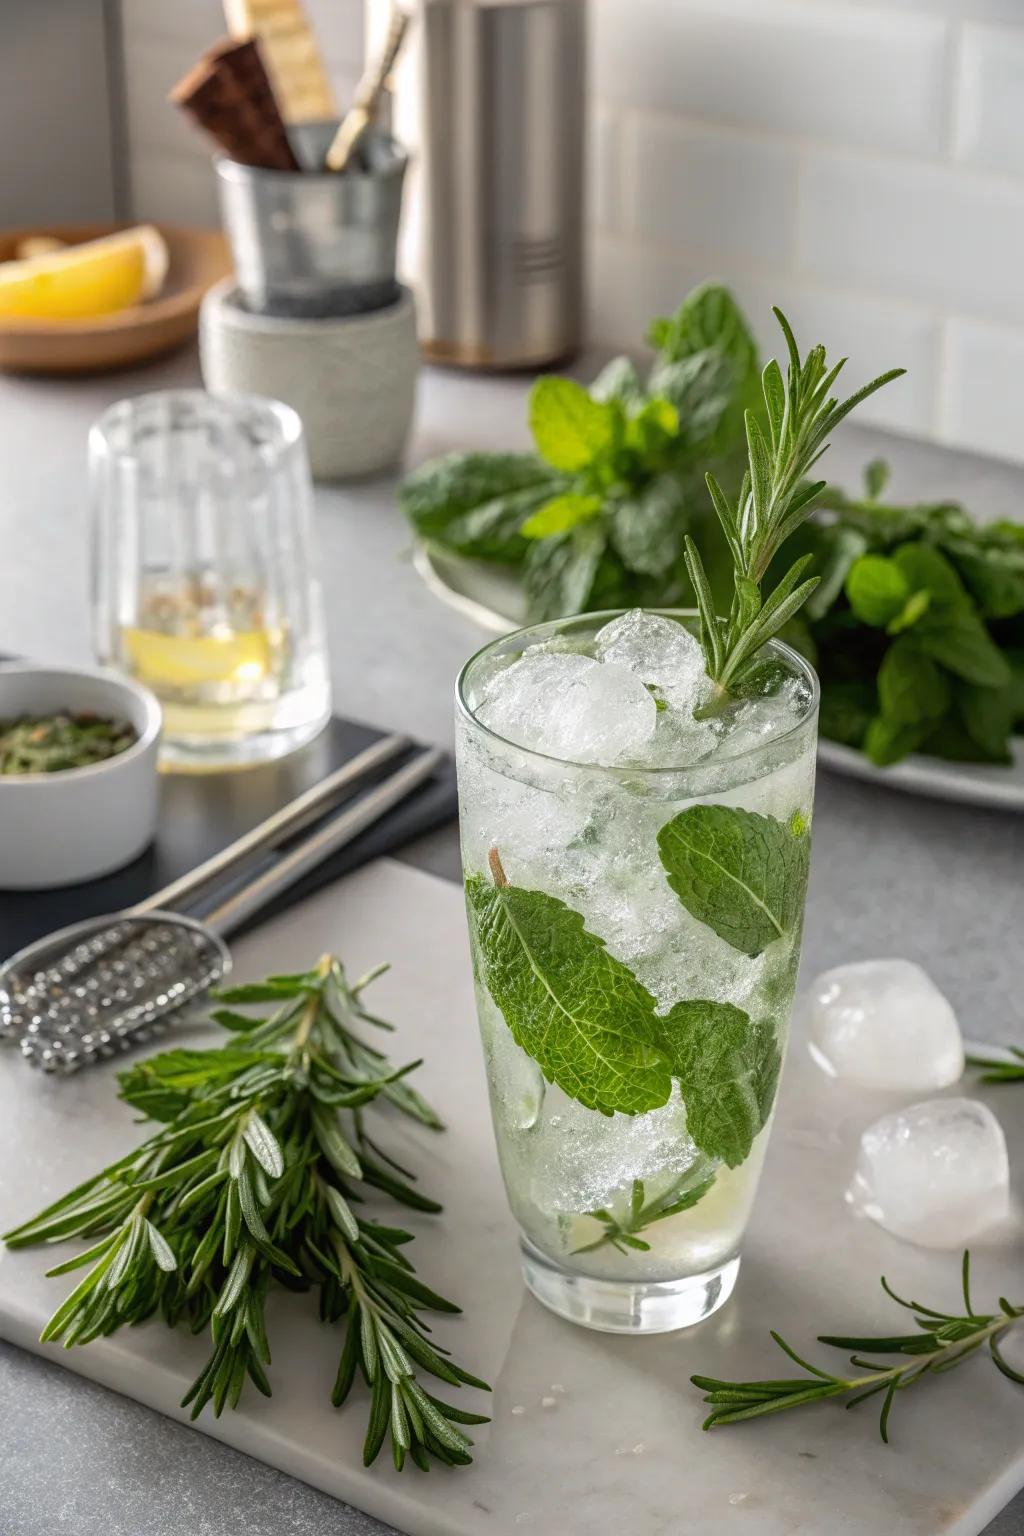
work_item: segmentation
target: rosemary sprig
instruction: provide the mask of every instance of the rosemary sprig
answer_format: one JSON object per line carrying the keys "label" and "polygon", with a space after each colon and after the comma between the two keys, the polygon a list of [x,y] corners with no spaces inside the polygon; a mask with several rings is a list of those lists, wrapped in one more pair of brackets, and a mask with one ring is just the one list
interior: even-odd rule
{"label": "rosemary sprig", "polygon": [[[959,1365],[986,1346],[995,1366],[1012,1381],[1024,1385],[1024,1376],[1007,1363],[1000,1343],[1024,1316],[1024,1306],[1014,1306],[1001,1296],[996,1313],[975,1313],[970,1296],[970,1256],[965,1250],[962,1263],[963,1314],[947,1313],[898,1296],[883,1276],[881,1286],[893,1300],[913,1313],[919,1332],[903,1335],[868,1337],[821,1335],[818,1341],[838,1348],[855,1350],[850,1362],[865,1373],[845,1378],[821,1369],[801,1358],[779,1334],[771,1332],[775,1343],[808,1374],[802,1377],[774,1380],[731,1382],[696,1374],[690,1380],[702,1391],[711,1410],[702,1427],[706,1430],[853,1393],[846,1405],[848,1409],[873,1396],[883,1394],[879,1425],[881,1437],[888,1444],[888,1421],[896,1393]],[[862,1356],[861,1351],[910,1357],[905,1363],[888,1367]]]}
{"label": "rosemary sprig", "polygon": [[981,1071],[980,1082],[997,1084],[1006,1083],[1024,1082],[1024,1049],[1014,1046],[1005,1047],[1012,1059],[971,1054],[966,1057],[967,1065]]}
{"label": "rosemary sprig", "polygon": [[[161,1127],[137,1148],[5,1236],[13,1248],[74,1238],[99,1239],[49,1272],[56,1275],[89,1265],[86,1275],[49,1320],[41,1337],[71,1347],[158,1315],[171,1327],[181,1323],[210,1337],[211,1356],[184,1399],[194,1418],[210,1403],[215,1414],[237,1404],[246,1381],[270,1396],[265,1303],[271,1283],[318,1292],[321,1318],[345,1326],[332,1402],[345,1403],[360,1373],[371,1393],[363,1460],[369,1466],[387,1438],[398,1469],[408,1457],[425,1471],[432,1457],[450,1466],[469,1463],[471,1441],[459,1426],[487,1422],[432,1395],[421,1383],[425,1374],[453,1386],[487,1386],[456,1364],[439,1344],[429,1341],[424,1312],[456,1313],[460,1309],[420,1281],[404,1251],[412,1235],[374,1220],[361,1209],[375,1190],[421,1212],[440,1210],[371,1134],[366,1111],[381,1100],[427,1127],[441,1129],[437,1115],[405,1080],[418,1061],[397,1068],[362,1036],[361,1025],[392,1027],[366,1010],[361,995],[378,970],[350,987],[339,960],[326,955],[314,970],[223,991],[213,1019],[236,1036],[219,1049],[167,1051],[120,1073],[121,1096]],[[249,1004],[273,1004],[269,1017],[235,1011]]]}
{"label": "rosemary sprig", "polygon": [[710,1189],[715,1180],[712,1173],[694,1185],[692,1168],[659,1196],[647,1201],[643,1180],[633,1180],[629,1207],[624,1216],[618,1217],[603,1208],[586,1213],[603,1224],[605,1230],[596,1240],[572,1250],[576,1254],[591,1252],[609,1245],[624,1253],[630,1248],[645,1252],[650,1251],[650,1244],[637,1235],[653,1224],[692,1208]]}
{"label": "rosemary sprig", "polygon": [[754,411],[745,411],[748,465],[736,504],[731,504],[713,474],[705,478],[733,560],[734,593],[728,620],[717,617],[710,585],[698,549],[690,537],[685,540],[685,562],[696,594],[707,674],[717,684],[713,698],[697,712],[700,716],[717,713],[732,694],[751,682],[762,647],[791,619],[817,585],[817,578],[802,579],[812,557],[797,560],[766,598],[760,587],[774,555],[787,538],[808,518],[826,482],[806,478],[827,448],[827,437],[856,406],[906,370],[890,369],[841,402],[829,394],[847,359],[829,368],[824,347],[815,345],[802,361],[791,327],[779,308],[773,310],[786,339],[789,361],[785,382],[778,361],[771,360],[761,374],[768,433],[767,439]]}

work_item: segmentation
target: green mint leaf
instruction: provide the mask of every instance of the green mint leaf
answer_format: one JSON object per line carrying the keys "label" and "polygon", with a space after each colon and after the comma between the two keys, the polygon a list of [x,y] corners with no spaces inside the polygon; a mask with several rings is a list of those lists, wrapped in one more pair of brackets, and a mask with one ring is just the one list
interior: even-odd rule
{"label": "green mint leaf", "polygon": [[877,500],[884,490],[889,481],[891,472],[889,464],[883,459],[879,458],[869,462],[864,472],[865,495],[871,500]]}
{"label": "green mint leaf", "polygon": [[582,917],[555,897],[472,875],[466,881],[467,905],[476,940],[482,978],[517,1043],[537,1062],[546,1078],[575,1100],[604,1114],[638,1114],[657,1108],[667,1101],[671,1088],[669,1069],[653,1045],[654,1001],[626,966],[609,955],[602,940],[585,930]]}
{"label": "green mint leaf", "polygon": [[594,400],[584,387],[572,380],[548,375],[536,381],[530,392],[528,411],[530,429],[540,455],[557,470],[577,472],[589,466],[612,447],[620,415],[612,402]]}
{"label": "green mint leaf", "polygon": [[956,610],[945,615],[928,614],[914,626],[915,643],[928,655],[965,681],[987,688],[998,689],[1007,687],[1012,679],[1009,663],[990,636],[978,615],[970,610]]}
{"label": "green mint leaf", "polygon": [[879,767],[889,766],[918,750],[928,735],[933,722],[922,722],[915,724],[905,724],[884,716],[876,716],[869,724],[863,743],[863,749],[869,760]]}
{"label": "green mint leaf", "polygon": [[635,365],[629,357],[621,356],[611,360],[601,371],[590,385],[589,392],[593,399],[604,402],[617,401],[629,411],[642,406],[645,398],[645,391]]}
{"label": "green mint leaf", "polygon": [[537,508],[556,495],[565,481],[552,475],[548,481],[497,497],[449,521],[442,534],[427,541],[467,558],[513,564],[522,560],[527,547],[522,531],[523,525]]}
{"label": "green mint leaf", "polygon": [[538,622],[586,611],[607,543],[607,535],[598,520],[588,520],[567,533],[529,542],[523,572],[531,621]]}
{"label": "green mint leaf", "polygon": [[819,717],[819,730],[822,736],[852,747],[861,748],[866,734],[877,707],[876,689],[868,679],[845,681],[830,681],[823,687]]}
{"label": "green mint leaf", "polygon": [[680,423],[678,409],[667,398],[654,396],[645,401],[626,421],[624,437],[625,447],[643,458],[654,460],[659,453],[663,453],[669,442],[678,436]]}
{"label": "green mint leaf", "polygon": [[893,552],[892,558],[904,577],[911,592],[926,590],[931,594],[930,608],[934,611],[939,607],[950,609],[971,608],[970,599],[954,567],[937,548],[921,542],[903,544]]}
{"label": "green mint leaf", "polygon": [[946,677],[934,660],[922,653],[911,640],[897,640],[888,650],[880,666],[878,677],[878,694],[883,716],[902,725],[913,725],[941,718],[949,708],[951,697],[950,687]]}
{"label": "green mint leaf", "polygon": [[711,281],[693,290],[670,319],[653,321],[647,338],[659,354],[648,387],[668,396],[679,407],[684,433],[690,412],[683,398],[689,387],[683,374],[670,384],[665,370],[670,365],[703,355],[701,366],[709,368],[698,387],[701,396],[716,403],[704,420],[687,432],[691,443],[704,442],[711,453],[724,453],[742,437],[745,409],[761,407],[759,350],[744,315],[729,290]]}
{"label": "green mint leaf", "polygon": [[688,1132],[702,1152],[735,1168],[748,1157],[754,1138],[765,1125],[773,1103],[782,1060],[771,1024],[753,1023],[746,1012],[732,1005],[703,1000],[678,1002],[666,1016],[658,1019],[658,1040],[678,1081],[686,1107]]}
{"label": "green mint leaf", "polygon": [[681,555],[684,535],[689,525],[686,486],[677,476],[665,474],[652,481],[645,489],[615,506],[610,520],[609,537],[611,545],[627,570],[643,575],[662,576],[678,563]]}
{"label": "green mint leaf", "polygon": [[885,626],[889,635],[896,635],[906,632],[919,622],[930,609],[933,595],[926,589],[919,589],[911,594],[899,614]]}
{"label": "green mint leaf", "polygon": [[672,404],[677,416],[676,434],[680,448],[690,457],[700,454],[710,456],[726,451],[738,434],[739,409],[736,402],[735,373],[729,358],[711,348],[674,361],[657,360],[648,378],[648,390]]}
{"label": "green mint leaf", "polygon": [[1014,726],[1015,700],[1013,685],[998,689],[977,686],[966,682],[958,682],[954,691],[956,710],[966,732],[985,760],[1005,764],[1012,762],[1011,741]]}
{"label": "green mint leaf", "polygon": [[787,556],[791,559],[805,551],[800,534],[809,536],[811,553],[815,556],[811,571],[820,578],[818,588],[810,595],[805,607],[806,618],[812,623],[822,618],[832,607],[843,588],[849,573],[855,562],[867,551],[867,539],[856,529],[839,524],[828,526],[806,524],[788,542]]}
{"label": "green mint leaf", "polygon": [[793,931],[800,919],[809,865],[809,837],[795,835],[789,827],[772,817],[723,805],[703,805],[683,810],[658,831],[659,854],[670,885],[689,912],[737,949],[755,958],[773,941]]}
{"label": "green mint leaf", "polygon": [[428,462],[406,478],[399,490],[399,505],[418,533],[428,540],[446,541],[450,528],[466,515],[493,502],[533,488],[553,494],[552,483],[555,479],[549,466],[532,453],[451,453]]}
{"label": "green mint leaf", "polygon": [[988,619],[1011,618],[1024,611],[1024,545],[988,529],[980,529],[973,538],[955,537],[944,540],[944,548],[951,558],[984,617]]}
{"label": "green mint leaf", "polygon": [[910,583],[898,565],[889,557],[867,554],[856,560],[848,572],[845,583],[846,596],[854,613],[863,623],[876,628],[884,628],[902,612],[911,592]]}
{"label": "green mint leaf", "polygon": [[524,538],[535,540],[566,532],[600,513],[602,505],[602,497],[569,492],[561,494],[544,503],[523,522],[519,531]]}

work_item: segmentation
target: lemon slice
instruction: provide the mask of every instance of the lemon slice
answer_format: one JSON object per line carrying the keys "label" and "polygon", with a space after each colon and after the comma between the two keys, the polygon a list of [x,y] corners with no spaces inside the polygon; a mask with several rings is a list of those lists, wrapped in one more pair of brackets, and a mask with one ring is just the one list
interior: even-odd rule
{"label": "lemon slice", "polygon": [[166,277],[169,258],[165,242],[156,228],[146,225],[24,260],[0,263],[0,318],[11,318],[68,321],[90,318],[122,310],[158,293]]}

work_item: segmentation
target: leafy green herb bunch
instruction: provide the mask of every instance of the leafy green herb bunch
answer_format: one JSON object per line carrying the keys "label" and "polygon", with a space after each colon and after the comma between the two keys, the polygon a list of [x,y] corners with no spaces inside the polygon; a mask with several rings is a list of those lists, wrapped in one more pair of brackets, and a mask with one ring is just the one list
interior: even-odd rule
{"label": "leafy green herb bunch", "polygon": [[689,531],[704,545],[706,531],[718,542],[703,475],[712,468],[727,486],[739,487],[745,410],[760,407],[758,350],[742,313],[727,289],[709,283],[693,291],[672,317],[653,321],[647,336],[656,356],[645,380],[626,357],[616,358],[588,388],[566,377],[541,377],[529,393],[529,422],[535,453],[454,453],[428,463],[407,479],[400,491],[401,506],[421,539],[449,553],[516,566],[521,572],[531,620],[542,620],[591,609],[645,605],[693,604],[693,592],[684,561],[684,537]]}
{"label": "leafy green herb bunch", "polygon": [[[89,1246],[49,1271],[53,1276],[84,1267],[87,1273],[51,1318],[41,1337],[72,1347],[157,1316],[208,1338],[210,1357],[184,1399],[195,1418],[208,1403],[216,1414],[237,1404],[247,1381],[269,1397],[271,1352],[264,1313],[271,1285],[317,1293],[322,1320],[337,1325],[343,1337],[332,1402],[340,1408],[361,1378],[371,1394],[363,1459],[369,1465],[389,1439],[394,1463],[463,1465],[472,1458],[465,1426],[486,1421],[427,1390],[424,1380],[486,1388],[432,1339],[424,1313],[460,1310],[421,1281],[405,1252],[412,1234],[376,1219],[367,1204],[380,1194],[421,1213],[440,1210],[380,1143],[369,1113],[384,1105],[433,1131],[442,1128],[434,1111],[407,1081],[417,1062],[398,1068],[364,1038],[365,1027],[392,1027],[366,1009],[362,993],[379,970],[350,986],[338,959],[326,955],[314,969],[224,991],[213,1017],[233,1038],[219,1049],[166,1051],[120,1073],[121,1096],[158,1128],[138,1147],[5,1236],[10,1248],[81,1238]],[[271,1005],[269,1017],[236,1011],[245,1005]]]}

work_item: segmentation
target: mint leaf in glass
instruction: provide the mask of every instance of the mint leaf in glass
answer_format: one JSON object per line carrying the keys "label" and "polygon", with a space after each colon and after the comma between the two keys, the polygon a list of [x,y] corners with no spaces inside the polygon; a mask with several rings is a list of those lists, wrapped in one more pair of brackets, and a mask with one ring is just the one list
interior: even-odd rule
{"label": "mint leaf in glass", "polygon": [[508,883],[497,850],[490,851],[491,879],[473,874],[466,881],[467,906],[477,939],[483,980],[518,1045],[536,1061],[547,1079],[586,1107],[608,1115],[617,1112],[633,1115],[656,1109],[667,1102],[671,1089],[671,1071],[654,1044],[656,1024],[653,999],[625,965],[608,954],[603,941],[585,929],[582,917],[558,899],[543,892],[519,888]]}
{"label": "mint leaf in glass", "polygon": [[687,808],[663,826],[658,833],[659,854],[670,885],[686,909],[734,947],[754,958],[775,940],[791,932],[799,921],[809,866],[809,839],[774,818],[720,804]]}
{"label": "mint leaf in glass", "polygon": [[686,1107],[688,1132],[701,1151],[735,1168],[748,1157],[754,1139],[766,1122],[774,1099],[782,1061],[773,1026],[765,1021],[753,1022],[747,1013],[733,1005],[705,1000],[679,1001],[658,1023],[659,1042],[679,1083]]}

